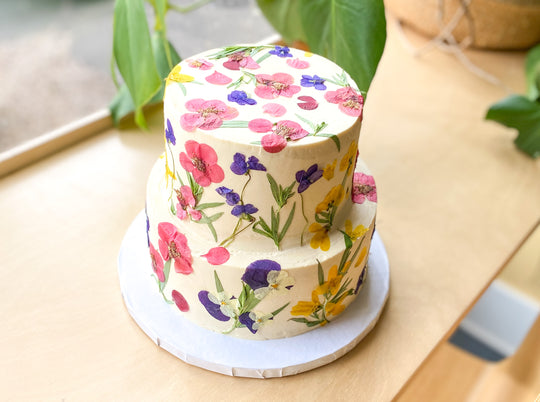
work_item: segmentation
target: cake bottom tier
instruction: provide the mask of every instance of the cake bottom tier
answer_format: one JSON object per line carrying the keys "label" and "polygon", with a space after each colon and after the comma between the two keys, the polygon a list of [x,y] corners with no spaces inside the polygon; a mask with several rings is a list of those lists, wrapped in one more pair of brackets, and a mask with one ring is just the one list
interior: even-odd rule
{"label": "cake bottom tier", "polygon": [[239,338],[264,340],[291,337],[330,323],[352,302],[361,289],[367,274],[367,258],[375,225],[375,204],[370,201],[353,205],[347,220],[348,227],[336,228],[329,233],[330,247],[327,251],[312,248],[309,243],[303,246],[284,250],[260,252],[254,243],[253,250],[236,250],[232,247],[227,249],[202,241],[186,231],[171,212],[168,201],[152,195],[161,194],[159,188],[164,171],[163,160],[158,160],[150,175],[146,208],[148,241],[152,264],[148,269],[149,280],[155,280],[155,291],[161,293],[163,300],[187,319],[204,328]]}

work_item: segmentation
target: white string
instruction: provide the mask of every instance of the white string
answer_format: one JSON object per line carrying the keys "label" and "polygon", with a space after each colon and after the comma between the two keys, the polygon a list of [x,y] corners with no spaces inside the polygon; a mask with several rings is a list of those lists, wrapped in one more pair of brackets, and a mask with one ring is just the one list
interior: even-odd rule
{"label": "white string", "polygon": [[452,54],[471,72],[480,78],[494,85],[502,88],[508,93],[512,92],[510,88],[504,84],[501,80],[474,64],[465,54],[463,50],[468,48],[472,43],[472,38],[470,35],[466,37],[459,44],[456,40],[452,33],[466,13],[472,0],[464,0],[446,25],[442,25],[444,0],[439,0],[439,4],[437,18],[441,26],[439,33],[424,45],[418,48],[414,47],[407,38],[402,25],[402,22],[396,19],[397,26],[400,38],[406,49],[412,53],[414,57],[419,57],[436,48]]}

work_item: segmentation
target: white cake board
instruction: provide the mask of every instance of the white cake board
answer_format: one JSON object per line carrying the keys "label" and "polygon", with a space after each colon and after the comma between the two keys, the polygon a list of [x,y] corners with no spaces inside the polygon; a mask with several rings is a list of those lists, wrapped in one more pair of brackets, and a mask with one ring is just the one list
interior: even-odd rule
{"label": "white cake board", "polygon": [[152,271],[146,236],[146,218],[143,210],[131,224],[122,242],[118,259],[120,284],[123,297],[129,313],[145,333],[158,345],[187,363],[226,375],[259,378],[279,377],[291,375],[310,370],[332,362],[345,354],[360,342],[376,324],[389,294],[389,265],[384,245],[376,231],[373,239],[369,255],[367,279],[357,297],[340,316],[327,325],[294,337],[274,340],[245,340],[213,332],[199,327],[182,317],[180,313],[164,302],[162,297],[156,290],[156,284],[151,275]]}

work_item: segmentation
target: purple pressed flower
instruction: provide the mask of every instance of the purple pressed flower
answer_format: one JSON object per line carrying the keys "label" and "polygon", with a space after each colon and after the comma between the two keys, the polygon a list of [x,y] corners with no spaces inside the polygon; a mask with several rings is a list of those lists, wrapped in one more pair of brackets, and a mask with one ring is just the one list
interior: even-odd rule
{"label": "purple pressed flower", "polygon": [[254,290],[260,288],[270,286],[267,279],[269,271],[281,271],[281,266],[277,262],[270,260],[264,259],[255,261],[248,265],[244,274],[241,279]]}
{"label": "purple pressed flower", "polygon": [[176,144],[176,139],[173,130],[172,126],[169,119],[167,119],[167,127],[165,131],[166,139],[166,140],[174,145]]}
{"label": "purple pressed flower", "polygon": [[150,228],[150,224],[148,216],[146,209],[146,205],[145,207],[146,223],[146,233],[148,246],[150,246],[149,232]]}
{"label": "purple pressed flower", "polygon": [[232,172],[238,175],[242,175],[247,174],[249,170],[253,170],[266,171],[266,169],[263,165],[259,163],[259,159],[254,156],[249,157],[246,163],[246,156],[240,153],[236,153],[233,157],[234,162],[230,166]]}
{"label": "purple pressed flower", "polygon": [[251,318],[250,317],[250,312],[245,312],[238,317],[239,322],[243,324],[254,334],[257,332],[257,329],[254,329],[253,326],[256,322]]}
{"label": "purple pressed flower", "polygon": [[240,200],[240,196],[235,192],[233,190],[223,186],[216,188],[217,193],[222,196],[226,198],[226,203],[231,206],[236,205]]}
{"label": "purple pressed flower", "polygon": [[241,216],[243,214],[249,215],[254,213],[258,211],[258,208],[255,207],[251,204],[246,204],[244,205],[237,205],[232,209],[231,214],[237,217]]}
{"label": "purple pressed flower", "polygon": [[286,47],[281,47],[276,45],[274,49],[269,52],[270,54],[275,55],[279,57],[293,57],[290,51],[289,47],[285,46]]}
{"label": "purple pressed flower", "polygon": [[296,180],[299,184],[298,189],[298,193],[302,193],[309,188],[309,186],[321,178],[323,173],[323,169],[318,169],[318,164],[314,164],[309,167],[307,171],[301,170],[296,173]]}
{"label": "purple pressed flower", "polygon": [[247,163],[248,167],[250,170],[265,171],[267,170],[265,166],[260,163],[258,158],[254,156],[250,156],[248,159]]}
{"label": "purple pressed flower", "polygon": [[357,294],[360,288],[360,287],[363,283],[365,279],[366,273],[366,266],[365,266],[362,271],[358,279],[358,281],[355,289],[354,294]]}
{"label": "purple pressed flower", "polygon": [[237,103],[240,105],[254,105],[257,103],[255,99],[249,98],[245,91],[240,91],[236,90],[229,93],[227,97],[228,101]]}
{"label": "purple pressed flower", "polygon": [[198,294],[198,298],[203,305],[211,316],[220,321],[227,321],[231,318],[221,312],[220,305],[213,302],[209,299],[209,291],[200,291]]}
{"label": "purple pressed flower", "polygon": [[326,80],[316,75],[312,77],[308,75],[302,75],[301,84],[301,86],[306,87],[313,87],[318,90],[326,90],[327,88],[324,84],[325,81]]}

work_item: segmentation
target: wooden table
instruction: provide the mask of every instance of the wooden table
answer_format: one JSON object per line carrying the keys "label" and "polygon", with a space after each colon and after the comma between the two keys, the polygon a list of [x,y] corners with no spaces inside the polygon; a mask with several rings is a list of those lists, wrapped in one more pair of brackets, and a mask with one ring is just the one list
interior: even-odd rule
{"label": "wooden table", "polygon": [[[27,400],[168,400],[345,400],[387,401],[394,397],[438,344],[445,340],[508,259],[538,223],[540,216],[540,161],[534,161],[517,151],[511,141],[516,133],[483,119],[487,107],[506,93],[474,75],[449,54],[436,50],[416,59],[404,45],[402,35],[390,20],[387,48],[368,98],[359,152],[376,177],[379,197],[378,229],[388,250],[391,267],[391,295],[378,325],[354,350],[334,363],[312,371],[283,379],[262,380],[228,377],[185,364],[151,342],[130,317],[123,304],[119,289],[116,260],[121,240],[132,219],[144,207],[146,179],[163,146],[160,114],[154,114],[151,131],[100,129],[100,133],[3,178],[0,182],[0,257],[1,366],[0,387],[2,399]],[[466,53],[476,64],[497,77],[516,92],[524,92],[523,53],[473,52]],[[75,136],[100,128],[106,119],[71,132]],[[1,163],[4,168],[28,159],[29,151]],[[406,33],[416,43],[421,39]]]}

